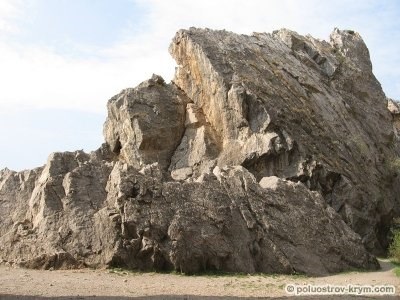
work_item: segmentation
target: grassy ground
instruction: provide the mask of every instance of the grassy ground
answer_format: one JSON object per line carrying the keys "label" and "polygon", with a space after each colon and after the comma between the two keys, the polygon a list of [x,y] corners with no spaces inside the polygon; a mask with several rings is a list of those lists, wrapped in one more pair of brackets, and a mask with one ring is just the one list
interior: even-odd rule
{"label": "grassy ground", "polygon": [[400,277],[400,263],[394,260],[390,261],[392,262],[392,264],[396,267],[393,269],[396,276],[399,277]]}

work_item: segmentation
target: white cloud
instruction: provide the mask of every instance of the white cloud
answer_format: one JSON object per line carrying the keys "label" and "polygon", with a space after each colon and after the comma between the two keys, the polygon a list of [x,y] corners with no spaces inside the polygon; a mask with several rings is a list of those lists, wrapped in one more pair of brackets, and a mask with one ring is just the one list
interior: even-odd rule
{"label": "white cloud", "polygon": [[[168,53],[168,44],[178,29],[193,26],[225,29],[241,33],[250,33],[254,31],[270,31],[283,27],[291,28],[303,34],[309,33],[317,37],[326,39],[334,26],[352,28],[362,33],[369,45],[374,58],[375,66],[379,78],[399,75],[400,61],[389,58],[398,53],[399,43],[389,36],[381,35],[386,30],[400,29],[397,20],[394,16],[396,12],[389,4],[380,11],[380,19],[373,27],[371,23],[376,17],[370,13],[379,1],[319,1],[315,0],[305,1],[284,0],[272,1],[254,0],[250,1],[230,0],[198,0],[194,1],[180,0],[169,1],[159,0],[137,0],[148,9],[139,33],[126,31],[124,40],[106,49],[88,49],[94,54],[92,58],[75,58],[59,54],[53,49],[30,45],[15,44],[4,40],[0,41],[0,81],[2,85],[0,92],[0,109],[15,107],[70,108],[91,111],[105,111],[105,101],[123,88],[134,86],[141,81],[150,77],[153,71],[171,80],[174,69],[174,64]],[[6,17],[20,14],[21,6],[11,5],[19,0],[0,0],[0,30],[18,30],[16,22],[11,22],[14,18]],[[392,91],[399,91],[394,86]]]}
{"label": "white cloud", "polygon": [[56,49],[22,42],[12,38],[19,30],[19,26],[24,16],[29,13],[29,7],[34,3],[29,0],[0,0],[0,45],[0,81],[2,85],[0,92],[0,112],[14,110],[40,108],[74,109],[95,112],[105,112],[107,100],[123,88],[135,86],[142,81],[150,77],[152,73],[157,71],[162,75],[171,79],[174,65],[165,46],[161,48],[158,40],[150,33],[144,32],[133,39],[126,39],[117,44],[105,49],[96,48],[89,45],[74,45],[70,41],[66,42],[67,47],[76,48],[79,52],[86,53],[83,57],[61,54]]}
{"label": "white cloud", "polygon": [[360,7],[369,8],[374,5],[374,1],[351,1],[341,0],[326,2],[315,0],[302,1],[292,0],[276,0],[272,1],[256,0],[245,1],[241,0],[221,0],[217,1],[211,0],[194,1],[178,0],[171,1],[155,0],[138,0],[152,7],[149,16],[149,24],[153,29],[157,28],[156,34],[161,35],[182,27],[196,26],[230,30],[241,33],[250,33],[254,31],[264,31],[268,32],[283,27],[287,27],[303,33],[311,33],[325,39],[330,31],[339,23],[343,23],[346,19],[355,18],[360,11]]}
{"label": "white cloud", "polygon": [[[35,47],[12,47],[5,45],[0,45],[0,81],[2,85],[0,93],[0,108],[6,109],[19,108],[65,108],[99,112],[105,110],[105,101],[123,88],[133,86],[150,76],[149,68],[157,66],[153,53],[148,56],[135,56],[135,51],[132,52],[134,58],[129,58],[123,55],[108,57],[105,61],[97,59],[81,59],[67,58],[57,54],[50,49]],[[162,66],[161,62],[158,67]]]}
{"label": "white cloud", "polygon": [[170,78],[174,67],[172,60],[169,56],[167,49],[161,49],[155,46],[158,42],[139,38],[133,42],[128,43],[98,52],[101,58],[76,58],[66,57],[56,53],[53,49],[34,46],[19,46],[0,43],[0,81],[2,85],[0,92],[0,109],[39,108],[65,108],[99,112],[105,110],[105,101],[124,88],[134,86],[148,78],[157,70],[165,76]]}
{"label": "white cloud", "polygon": [[[370,50],[375,73],[389,96],[400,98],[400,94],[393,81],[399,82],[400,74],[400,61],[398,54],[400,46],[400,24],[398,20],[400,16],[400,6],[398,1],[355,0],[351,1],[345,0],[328,1],[310,0],[305,1],[289,0],[266,1],[262,0],[216,0],[189,1],[185,0],[166,1],[162,0],[138,0],[143,4],[147,4],[151,9],[147,18],[148,22],[148,34],[160,40],[170,39],[178,28],[187,28],[191,26],[225,29],[240,33],[248,34],[254,31],[269,32],[284,27],[297,31],[302,34],[309,34],[321,39],[329,39],[329,35],[335,26],[344,29],[353,29],[361,33]],[[167,47],[166,41],[163,47]]]}
{"label": "white cloud", "polygon": [[8,0],[1,0],[0,3],[0,34],[15,32],[17,29],[12,22],[15,17],[19,14],[19,10],[18,1]]}

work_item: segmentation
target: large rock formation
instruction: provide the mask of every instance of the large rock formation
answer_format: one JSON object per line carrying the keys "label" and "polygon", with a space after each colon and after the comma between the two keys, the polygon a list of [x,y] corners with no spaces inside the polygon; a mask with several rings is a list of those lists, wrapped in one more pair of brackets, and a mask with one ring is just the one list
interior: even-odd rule
{"label": "large rock formation", "polygon": [[399,160],[398,107],[387,99],[373,73],[367,48],[358,33],[335,29],[328,43],[284,29],[271,34],[256,33],[251,36],[239,35],[230,32],[191,28],[177,32],[169,50],[178,63],[175,80],[168,85],[157,74],[134,89],[125,90],[108,101],[108,117],[104,126],[105,144],[91,155],[81,152],[53,153],[43,168],[18,173],[4,169],[0,174],[0,259],[27,267],[44,268],[73,268],[83,266],[120,266],[137,269],[174,270],[190,273],[211,270],[245,272],[302,273],[320,275],[355,268],[373,269],[379,266],[371,252],[382,254],[388,245],[387,234],[394,217],[399,215]]}
{"label": "large rock formation", "polygon": [[217,160],[218,165],[243,165],[259,179],[273,175],[304,183],[312,190],[318,190],[326,200],[363,239],[367,248],[380,254],[387,245],[386,236],[394,212],[399,205],[399,195],[393,192],[392,184],[396,179],[387,167],[397,154],[393,149],[397,141],[394,135],[390,114],[386,107],[387,101],[379,83],[373,75],[368,50],[358,33],[335,29],[330,38],[330,42],[320,41],[308,36],[304,37],[288,30],[282,30],[269,34],[238,35],[227,32],[194,29],[179,31],[169,49],[179,65],[175,81],[202,112],[219,138],[221,145]]}

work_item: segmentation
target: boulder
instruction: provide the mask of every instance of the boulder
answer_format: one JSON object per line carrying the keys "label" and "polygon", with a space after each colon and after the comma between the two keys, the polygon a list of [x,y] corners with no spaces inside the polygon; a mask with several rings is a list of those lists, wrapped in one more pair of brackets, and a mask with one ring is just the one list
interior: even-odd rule
{"label": "boulder", "polygon": [[186,103],[189,101],[181,91],[173,84],[166,84],[160,76],[154,75],[152,78],[142,83],[137,87],[133,89],[127,89],[123,91],[109,100],[107,105],[108,111],[108,116],[104,126],[104,137],[112,152],[118,155],[118,159],[138,168],[158,161],[161,167],[168,168],[172,154],[182,139],[184,128]]}

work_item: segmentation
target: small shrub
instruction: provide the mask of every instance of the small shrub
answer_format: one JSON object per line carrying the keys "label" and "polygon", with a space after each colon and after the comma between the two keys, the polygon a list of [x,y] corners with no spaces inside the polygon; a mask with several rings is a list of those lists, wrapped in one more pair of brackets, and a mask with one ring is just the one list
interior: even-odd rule
{"label": "small shrub", "polygon": [[400,263],[400,229],[397,229],[393,231],[393,240],[389,248],[389,253],[390,257],[398,263]]}
{"label": "small shrub", "polygon": [[399,266],[395,268],[395,275],[398,277],[400,277],[400,266]]}

